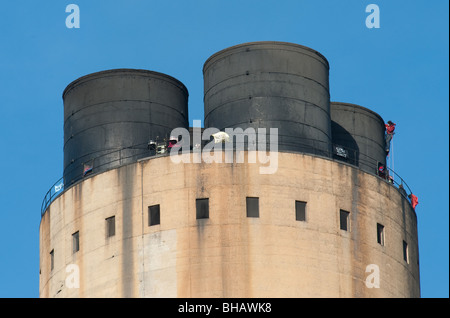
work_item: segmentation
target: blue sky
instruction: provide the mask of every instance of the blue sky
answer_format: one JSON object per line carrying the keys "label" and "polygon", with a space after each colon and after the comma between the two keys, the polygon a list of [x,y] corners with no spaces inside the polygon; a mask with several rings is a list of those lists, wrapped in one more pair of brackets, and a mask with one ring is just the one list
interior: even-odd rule
{"label": "blue sky", "polygon": [[[397,123],[394,145],[394,169],[419,197],[418,217],[421,287],[422,297],[449,297],[449,50],[449,2],[444,0],[344,0],[174,0],[170,1],[136,0],[67,0],[17,0],[2,2],[0,10],[0,165],[3,171],[0,176],[0,297],[39,297],[39,236],[40,208],[45,192],[62,176],[63,154],[63,114],[62,91],[72,81],[88,73],[115,68],[135,68],[153,70],[173,76],[185,84],[189,91],[189,120],[203,119],[203,63],[215,52],[236,44],[264,40],[293,42],[313,48],[323,54],[330,63],[330,100],[362,105]],[[80,9],[80,29],[66,28],[66,5],[76,3]],[[366,28],[366,6],[373,3],[380,7],[380,29]]]}

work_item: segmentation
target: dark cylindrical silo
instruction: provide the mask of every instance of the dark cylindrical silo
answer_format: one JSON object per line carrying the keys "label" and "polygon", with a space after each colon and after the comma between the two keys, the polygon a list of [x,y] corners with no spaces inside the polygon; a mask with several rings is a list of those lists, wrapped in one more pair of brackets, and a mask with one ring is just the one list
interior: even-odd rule
{"label": "dark cylindrical silo", "polygon": [[188,121],[188,92],[185,86],[179,81],[167,75],[151,71],[130,69],[116,69],[91,74],[80,78],[68,85],[63,94],[64,108],[64,181],[67,186],[81,178],[87,171],[100,172],[121,165],[129,163],[149,155],[147,147],[149,140],[159,138],[160,141],[168,137],[172,129],[179,127],[189,128]]}
{"label": "dark cylindrical silo", "polygon": [[205,128],[214,127],[222,131],[226,128],[267,128],[278,128],[279,140],[278,149],[282,151],[299,151],[329,156],[331,152],[331,133],[329,107],[329,64],[323,55],[309,48],[296,44],[281,42],[252,42],[238,45],[225,49],[213,55],[205,62],[203,70],[204,80]]}
{"label": "dark cylindrical silo", "polygon": [[[333,142],[333,148],[336,158],[347,161],[358,166],[363,170],[372,173],[377,173],[378,163],[386,165],[385,139],[384,136],[385,129],[384,122],[380,115],[368,109],[358,105],[346,103],[331,102],[330,106]],[[339,153],[342,149],[344,151]]]}

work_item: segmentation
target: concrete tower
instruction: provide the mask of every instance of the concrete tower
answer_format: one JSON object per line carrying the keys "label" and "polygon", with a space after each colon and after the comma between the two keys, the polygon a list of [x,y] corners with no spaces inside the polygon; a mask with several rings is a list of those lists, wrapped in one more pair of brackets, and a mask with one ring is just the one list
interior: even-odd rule
{"label": "concrete tower", "polygon": [[[280,42],[255,42],[238,45],[216,53],[204,63],[205,130],[188,127],[188,91],[182,83],[168,75],[142,70],[119,69],[91,74],[72,82],[64,92],[64,171],[61,183],[56,183],[44,199],[40,229],[40,297],[420,297],[417,217],[405,194],[397,186],[407,184],[396,174],[392,182],[377,173],[378,165],[386,165],[383,119],[371,110],[354,104],[330,102],[327,59],[318,52],[296,44]],[[171,131],[176,128],[185,129],[189,135],[173,136],[184,146],[177,156],[169,155]],[[210,133],[229,130],[229,142],[216,144],[210,140]],[[244,152],[237,149],[240,141],[244,141]],[[203,132],[203,142],[197,134]]]}

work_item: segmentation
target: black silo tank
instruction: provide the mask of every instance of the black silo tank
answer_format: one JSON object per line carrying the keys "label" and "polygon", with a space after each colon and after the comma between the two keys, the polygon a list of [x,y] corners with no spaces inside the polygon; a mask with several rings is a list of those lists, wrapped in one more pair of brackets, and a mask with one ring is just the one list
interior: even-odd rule
{"label": "black silo tank", "polygon": [[205,128],[214,127],[222,131],[226,128],[266,128],[268,134],[270,128],[278,128],[279,138],[278,150],[283,151],[297,151],[331,156],[331,133],[329,107],[329,63],[318,51],[297,44],[282,42],[252,42],[238,45],[220,51],[210,57],[203,66],[204,84]]}
{"label": "black silo tank", "polygon": [[336,146],[346,148],[348,155],[348,162],[356,165],[366,172],[373,173],[377,172],[378,163],[386,165],[385,141],[384,134],[385,130],[384,121],[381,116],[369,109],[358,105],[347,103],[331,102],[330,106],[334,154],[337,155],[336,150]]}
{"label": "black silo tank", "polygon": [[147,145],[150,139],[155,140],[158,136],[160,141],[168,137],[172,129],[179,127],[189,128],[188,121],[188,92],[185,86],[179,81],[167,75],[152,71],[133,69],[114,69],[90,74],[80,78],[69,84],[63,93],[64,109],[64,184],[68,186],[84,176],[90,170],[84,170],[91,168],[94,173],[100,172],[135,161],[140,158],[148,156],[149,152]]}

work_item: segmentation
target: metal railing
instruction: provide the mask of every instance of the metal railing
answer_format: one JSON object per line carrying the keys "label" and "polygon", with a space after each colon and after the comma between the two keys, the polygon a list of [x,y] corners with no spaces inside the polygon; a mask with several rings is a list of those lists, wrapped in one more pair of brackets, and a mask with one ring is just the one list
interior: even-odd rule
{"label": "metal railing", "polygon": [[47,192],[45,196],[41,205],[41,218],[49,205],[53,202],[55,198],[64,192],[64,184],[63,177],[62,177],[57,181],[53,184],[53,185]]}
{"label": "metal railing", "polygon": [[[304,143],[300,142],[290,143],[278,143],[278,147],[282,146],[291,148],[293,146],[302,150],[296,151],[288,151],[294,153],[303,153],[327,158],[336,161],[343,162],[375,175],[396,187],[405,198],[408,199],[408,195],[412,193],[410,188],[402,177],[393,170],[387,167],[386,168],[387,173],[381,176],[378,172],[378,162],[377,160],[359,152],[358,150],[350,149],[336,144],[332,144],[331,150],[324,147],[316,147],[322,141],[312,140],[311,143]],[[122,165],[125,160],[127,164],[143,158],[158,155],[155,151],[148,148],[146,143],[140,144],[113,150],[105,154],[93,158],[89,157],[85,162],[92,162],[93,169],[88,173],[83,173],[84,162],[79,165],[69,166],[64,170],[64,176],[72,172],[78,170],[77,176],[71,180],[70,184],[66,185],[63,177],[57,180],[47,192],[41,205],[41,216],[43,216],[49,205],[61,194],[77,182],[93,174],[97,171],[103,172],[102,167],[107,166],[114,168]],[[119,153],[116,159],[100,164],[95,164],[101,159],[107,156],[111,156],[115,152]],[[127,156],[122,156],[122,151],[130,149],[141,149],[143,151]],[[203,140],[201,146],[202,149],[205,144],[210,142]],[[131,161],[127,160],[134,157],[136,160]],[[190,145],[190,152],[195,151]],[[168,156],[168,151],[162,155]],[[289,152],[282,149],[280,152]],[[237,149],[235,144],[233,150]],[[369,168],[373,167],[372,172]]]}
{"label": "metal railing", "polygon": [[[113,165],[113,167],[121,166],[123,162],[130,158],[136,157],[137,158],[141,158],[145,155],[149,155],[149,150],[145,148],[147,150],[127,156],[122,155],[122,151],[129,149],[144,149],[142,148],[135,148],[144,145],[148,145],[142,143],[140,144],[113,150],[105,154],[93,158],[91,157],[86,157],[89,158],[79,165],[67,166],[63,173],[64,176],[57,180],[47,192],[41,205],[41,216],[43,215],[50,204],[67,189],[77,182],[94,173],[94,170],[87,173],[83,173],[84,164],[90,161],[95,169],[96,170],[104,171],[101,168],[112,165],[113,163],[117,163],[117,165]],[[110,156],[115,153],[118,153],[118,158],[101,164],[95,164],[101,159],[105,157]],[[64,175],[65,176],[75,171],[78,171],[75,177],[73,177],[69,184],[65,184]],[[84,157],[91,155],[90,153]]]}

